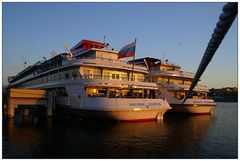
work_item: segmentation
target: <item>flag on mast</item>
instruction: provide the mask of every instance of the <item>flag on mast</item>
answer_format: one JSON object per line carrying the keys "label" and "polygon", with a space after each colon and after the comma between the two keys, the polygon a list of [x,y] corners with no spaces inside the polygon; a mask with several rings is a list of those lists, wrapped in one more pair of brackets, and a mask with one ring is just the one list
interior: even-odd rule
{"label": "flag on mast", "polygon": [[134,42],[129,44],[124,46],[124,47],[121,48],[118,54],[118,59],[121,59],[122,58],[135,56],[136,41]]}

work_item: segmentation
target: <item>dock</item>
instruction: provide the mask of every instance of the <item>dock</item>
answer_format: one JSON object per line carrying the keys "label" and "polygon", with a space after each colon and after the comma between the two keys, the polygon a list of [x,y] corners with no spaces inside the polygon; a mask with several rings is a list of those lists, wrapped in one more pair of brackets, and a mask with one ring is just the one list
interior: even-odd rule
{"label": "dock", "polygon": [[19,106],[22,106],[23,108],[23,115],[27,116],[29,113],[30,108],[39,108],[40,106],[44,106],[46,109],[46,116],[47,116],[51,117],[53,113],[53,108],[55,105],[54,92],[50,90],[29,89],[18,88],[10,88],[7,93],[7,114],[9,118],[13,118],[15,115],[15,110],[19,108]]}

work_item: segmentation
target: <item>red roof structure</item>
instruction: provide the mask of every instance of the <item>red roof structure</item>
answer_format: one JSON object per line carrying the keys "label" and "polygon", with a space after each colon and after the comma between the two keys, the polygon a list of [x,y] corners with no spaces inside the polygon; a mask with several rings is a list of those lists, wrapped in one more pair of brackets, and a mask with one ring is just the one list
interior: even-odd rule
{"label": "red roof structure", "polygon": [[90,40],[82,39],[84,40],[82,40],[71,49],[71,51],[73,51],[79,49],[88,50],[92,48],[96,48],[100,49],[105,47],[108,46],[104,43],[94,41]]}

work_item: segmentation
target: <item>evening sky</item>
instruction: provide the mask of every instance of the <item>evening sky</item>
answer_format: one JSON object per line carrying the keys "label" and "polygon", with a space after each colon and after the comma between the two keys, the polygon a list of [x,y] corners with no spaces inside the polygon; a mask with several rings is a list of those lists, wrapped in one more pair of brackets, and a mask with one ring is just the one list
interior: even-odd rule
{"label": "evening sky", "polygon": [[[3,3],[3,59],[3,85],[7,84],[7,76],[15,75],[23,69],[23,61],[22,57],[24,57],[30,66],[45,57],[50,58],[49,51],[54,50],[59,53],[64,52],[63,44],[67,43],[70,48],[83,39],[88,39],[102,42],[106,35],[106,40],[112,48],[118,50],[123,46],[134,41],[137,37],[136,58],[147,57],[165,58],[174,63],[182,66],[182,70],[192,72],[196,72],[198,66],[201,60],[219,16],[225,3]],[[237,17],[202,77],[200,84],[204,84],[211,88],[220,88],[230,86],[237,86]]]}

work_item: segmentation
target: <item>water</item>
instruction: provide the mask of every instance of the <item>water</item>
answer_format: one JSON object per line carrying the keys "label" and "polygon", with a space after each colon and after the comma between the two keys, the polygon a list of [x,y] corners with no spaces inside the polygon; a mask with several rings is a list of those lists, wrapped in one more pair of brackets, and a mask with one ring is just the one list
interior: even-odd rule
{"label": "water", "polygon": [[238,156],[238,114],[237,103],[218,103],[213,115],[165,115],[164,120],[160,121],[129,123],[121,123],[105,121],[81,120],[78,118],[53,118],[17,117],[15,119],[3,120],[3,158],[237,158]]}

